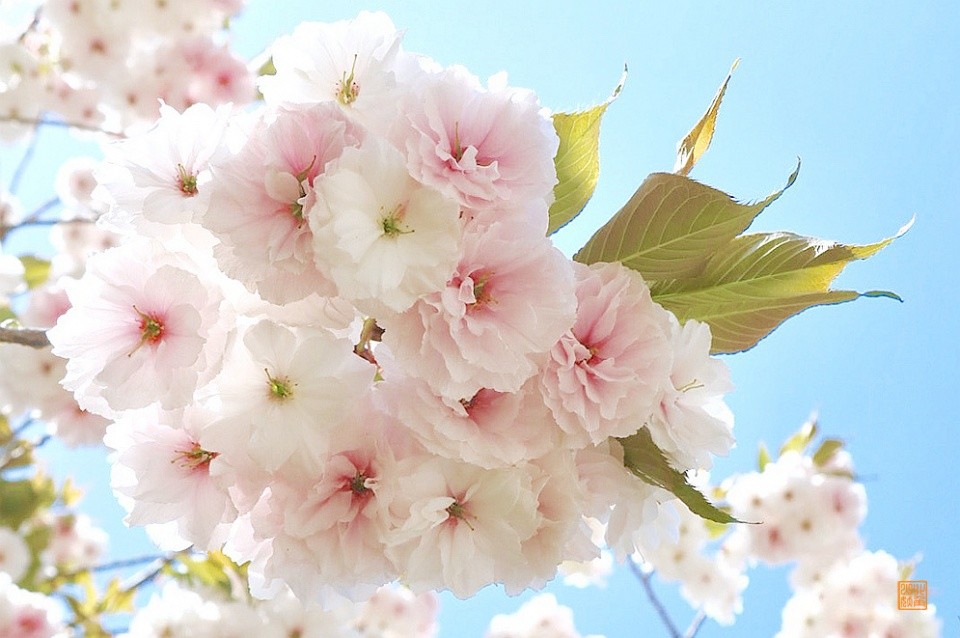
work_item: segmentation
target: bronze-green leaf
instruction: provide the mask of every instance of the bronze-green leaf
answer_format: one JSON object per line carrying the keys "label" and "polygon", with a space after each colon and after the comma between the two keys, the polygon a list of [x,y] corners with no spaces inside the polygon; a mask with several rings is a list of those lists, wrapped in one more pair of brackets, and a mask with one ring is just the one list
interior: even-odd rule
{"label": "bronze-green leaf", "polygon": [[607,108],[619,94],[625,82],[627,70],[625,65],[620,81],[609,98],[602,103],[586,110],[569,113],[560,112],[553,115],[553,124],[560,141],[555,161],[558,182],[554,188],[554,201],[549,210],[548,234],[552,234],[579,214],[593,195],[599,174],[599,143],[600,121]]}
{"label": "bronze-green leaf", "polygon": [[642,480],[652,485],[660,487],[674,494],[694,513],[703,518],[720,523],[740,522],[729,514],[713,505],[695,488],[688,483],[685,475],[670,466],[664,454],[653,441],[647,428],[641,428],[637,433],[629,437],[617,440],[623,445],[625,467]]}
{"label": "bronze-green leaf", "polygon": [[733,63],[725,79],[718,90],[707,110],[683,139],[678,142],[676,161],[673,172],[680,175],[688,175],[696,163],[709,147],[712,140],[719,111],[726,89],[734,71],[740,62],[738,57]]}
{"label": "bronze-green leaf", "polygon": [[795,181],[800,167],[798,162],[796,170],[791,174],[785,186],[760,202],[741,204],[723,192],[683,176],[659,172],[649,176],[623,208],[590,238],[574,259],[582,263],[619,262],[641,273],[648,282],[655,280],[689,279],[700,274],[711,256],[745,230],[762,211],[774,201]]}
{"label": "bronze-green leaf", "polygon": [[731,353],[749,349],[788,318],[812,306],[847,302],[862,296],[900,298],[893,293],[885,291],[858,292],[830,289],[832,282],[849,263],[872,256],[910,228],[910,222],[893,237],[868,245],[846,245],[783,232],[751,234],[739,236],[714,254],[698,277],[651,283],[653,298],[676,315],[681,322],[694,319],[709,323],[713,336],[712,352]]}

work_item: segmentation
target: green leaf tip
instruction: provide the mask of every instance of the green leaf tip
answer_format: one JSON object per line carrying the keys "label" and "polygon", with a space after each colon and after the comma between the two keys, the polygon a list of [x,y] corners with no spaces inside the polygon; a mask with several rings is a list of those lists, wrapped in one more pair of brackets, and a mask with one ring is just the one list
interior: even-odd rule
{"label": "green leaf tip", "polygon": [[663,452],[653,441],[649,432],[645,427],[629,437],[616,440],[623,446],[625,467],[637,477],[647,483],[665,489],[681,500],[692,512],[705,519],[719,523],[732,523],[741,522],[725,511],[715,506],[700,492],[689,483],[685,475],[671,466]]}
{"label": "green leaf tip", "polygon": [[599,136],[601,119],[607,108],[623,90],[627,76],[626,63],[620,80],[608,98],[603,102],[583,111],[554,113],[552,121],[560,142],[554,161],[558,181],[554,188],[554,200],[549,209],[548,235],[552,234],[571,221],[583,210],[594,193],[599,175]]}
{"label": "green leaf tip", "polygon": [[708,149],[712,141],[721,104],[733,73],[740,63],[740,58],[736,58],[731,66],[725,79],[720,86],[707,109],[686,135],[677,143],[676,158],[673,172],[680,175],[688,175],[694,166]]}

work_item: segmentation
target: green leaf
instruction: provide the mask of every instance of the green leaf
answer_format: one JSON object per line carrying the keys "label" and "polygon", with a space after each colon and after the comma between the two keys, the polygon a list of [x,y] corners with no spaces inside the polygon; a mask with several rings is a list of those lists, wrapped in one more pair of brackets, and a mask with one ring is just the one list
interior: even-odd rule
{"label": "green leaf", "polygon": [[772,460],[769,452],[765,444],[761,442],[758,447],[758,467],[760,472],[763,472],[768,463]]}
{"label": "green leaf", "polygon": [[624,448],[624,466],[642,480],[650,484],[667,490],[676,496],[694,513],[703,518],[720,523],[740,522],[728,513],[711,504],[701,493],[688,483],[685,475],[670,466],[664,454],[653,441],[647,428],[641,428],[637,433],[627,438],[617,439]]}
{"label": "green leaf", "polygon": [[817,420],[816,416],[811,416],[800,428],[799,430],[786,440],[779,450],[780,457],[787,452],[792,451],[803,454],[810,443],[816,435],[818,430]]}
{"label": "green leaf", "polygon": [[11,308],[7,306],[0,306],[0,323],[10,319],[17,319],[17,315],[13,312]]}
{"label": "green leaf", "polygon": [[33,289],[41,285],[46,282],[49,276],[51,265],[50,261],[27,255],[19,258],[24,268],[24,280],[29,289]]}
{"label": "green leaf", "polygon": [[677,157],[673,172],[680,175],[688,175],[696,163],[709,147],[712,140],[719,111],[726,89],[734,71],[740,62],[738,57],[733,63],[725,79],[718,90],[707,110],[685,137],[677,144]]}
{"label": "green leaf", "polygon": [[5,445],[11,441],[12,437],[12,430],[6,416],[0,413],[0,446]]}
{"label": "green leaf", "polygon": [[833,457],[835,453],[843,447],[843,441],[836,439],[825,439],[820,445],[814,454],[812,459],[816,466],[821,467],[825,466]]}
{"label": "green leaf", "polygon": [[695,319],[709,323],[713,336],[712,353],[735,353],[751,348],[788,318],[814,306],[846,302],[862,297],[886,297],[899,300],[898,295],[885,291],[858,292],[830,289],[832,282],[849,263],[872,256],[910,228],[908,223],[893,237],[868,245],[846,245],[783,232],[750,234],[738,237],[716,252],[710,259],[699,276],[686,279],[651,283],[651,291],[654,299],[676,315],[681,322]]}
{"label": "green leaf", "polygon": [[595,190],[599,174],[599,143],[600,121],[608,106],[617,98],[625,83],[627,72],[626,65],[620,81],[609,98],[602,103],[586,110],[570,113],[557,113],[553,115],[553,124],[560,141],[555,161],[558,182],[554,188],[554,201],[549,210],[549,224],[547,234],[552,234],[574,218],[583,210]]}
{"label": "green leaf", "polygon": [[22,523],[31,518],[42,505],[41,498],[30,479],[13,481],[0,481],[0,525],[6,526],[16,530]]}
{"label": "green leaf", "polygon": [[751,204],[738,203],[726,193],[679,175],[660,173],[650,175],[622,209],[590,238],[573,259],[586,264],[601,262],[618,262],[637,271],[649,282],[656,280],[686,280],[700,275],[713,254],[728,244],[751,224],[756,217],[794,183],[800,167],[799,163],[784,187],[759,202]]}

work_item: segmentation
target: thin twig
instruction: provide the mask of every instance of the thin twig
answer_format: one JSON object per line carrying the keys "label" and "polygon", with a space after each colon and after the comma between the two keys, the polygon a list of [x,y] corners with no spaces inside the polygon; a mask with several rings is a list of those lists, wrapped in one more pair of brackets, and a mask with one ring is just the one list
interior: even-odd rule
{"label": "thin twig", "polygon": [[644,572],[632,556],[628,558],[628,564],[635,575],[641,582],[648,598],[650,602],[666,627],[669,633],[671,638],[681,638],[681,635],[661,602],[660,602],[653,589],[650,581],[652,574]]}
{"label": "thin twig", "polygon": [[39,124],[37,124],[33,130],[27,147],[13,174],[8,190],[11,195],[16,195],[25,172],[30,163],[36,149],[39,139]]}
{"label": "thin twig", "polygon": [[47,347],[51,345],[44,330],[24,328],[10,328],[0,327],[0,343],[11,343],[39,349]]}
{"label": "thin twig", "polygon": [[148,563],[167,560],[169,556],[163,555],[158,555],[154,554],[123,559],[101,564],[88,568],[93,572],[102,572],[142,565]]}
{"label": "thin twig", "polygon": [[18,438],[21,434],[34,424],[36,423],[36,419],[31,417],[27,417],[22,424],[18,426],[12,431],[10,436],[11,440]]}
{"label": "thin twig", "polygon": [[683,638],[695,638],[701,627],[706,619],[706,615],[701,608],[692,620],[685,633]]}
{"label": "thin twig", "polygon": [[116,138],[123,138],[127,137],[123,133],[107,130],[96,126],[83,123],[63,120],[54,120],[43,118],[26,118],[15,116],[5,115],[7,116],[0,116],[0,122],[18,123],[25,125],[52,126],[66,128],[73,128],[86,131],[99,133]]}
{"label": "thin twig", "polygon": [[60,204],[61,200],[58,196],[54,196],[41,204],[27,215],[24,218],[20,223],[22,224],[36,221],[44,213]]}

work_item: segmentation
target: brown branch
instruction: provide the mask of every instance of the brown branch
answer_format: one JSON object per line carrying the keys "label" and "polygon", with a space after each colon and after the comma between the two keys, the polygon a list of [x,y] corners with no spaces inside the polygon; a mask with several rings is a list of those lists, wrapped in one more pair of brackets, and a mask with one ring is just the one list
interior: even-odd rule
{"label": "brown branch", "polygon": [[695,638],[701,627],[706,619],[706,615],[701,608],[692,620],[685,633],[683,638]]}
{"label": "brown branch", "polygon": [[67,128],[73,128],[86,131],[99,133],[116,138],[126,138],[124,134],[119,132],[106,130],[96,126],[78,122],[74,122],[62,120],[53,120],[42,118],[25,118],[16,116],[6,115],[0,117],[0,122],[16,123],[31,126],[51,126]]}
{"label": "brown branch", "polygon": [[628,558],[627,563],[634,574],[641,582],[648,598],[650,602],[666,627],[669,633],[671,638],[681,638],[681,635],[661,602],[656,595],[650,582],[652,574],[644,572],[632,556]]}
{"label": "brown branch", "polygon": [[47,347],[51,345],[44,330],[24,328],[12,328],[0,327],[0,343],[11,343],[39,349]]}

